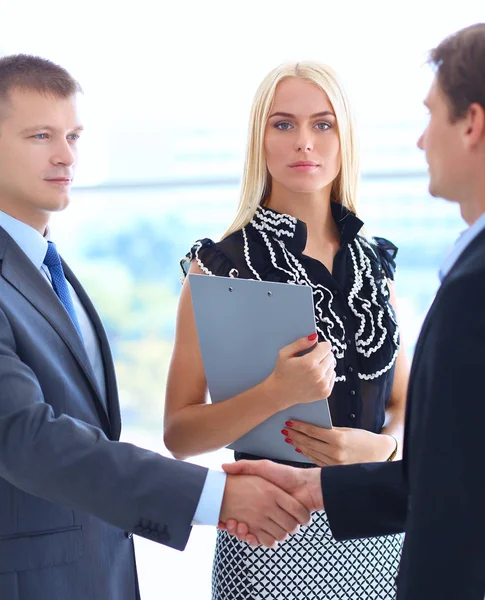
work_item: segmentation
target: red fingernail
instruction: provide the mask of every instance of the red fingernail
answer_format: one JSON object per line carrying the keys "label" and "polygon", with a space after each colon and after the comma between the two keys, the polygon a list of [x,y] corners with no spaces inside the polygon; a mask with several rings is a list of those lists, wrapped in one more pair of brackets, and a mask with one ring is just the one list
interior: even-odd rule
{"label": "red fingernail", "polygon": [[297,447],[296,450],[295,448],[296,452],[301,453],[303,452],[299,449]]}
{"label": "red fingernail", "polygon": [[293,423],[291,421],[287,421],[286,423],[285,421],[285,425],[289,427],[293,427]]}
{"label": "red fingernail", "polygon": [[309,334],[308,339],[310,341],[314,341],[317,337],[317,333],[314,333],[310,335]]}
{"label": "red fingernail", "polygon": [[286,439],[285,437],[285,442],[291,444],[292,442],[292,440],[291,439],[287,437]]}
{"label": "red fingernail", "polygon": [[281,432],[284,436],[288,436],[289,434],[288,430],[284,429],[282,430],[281,431]]}

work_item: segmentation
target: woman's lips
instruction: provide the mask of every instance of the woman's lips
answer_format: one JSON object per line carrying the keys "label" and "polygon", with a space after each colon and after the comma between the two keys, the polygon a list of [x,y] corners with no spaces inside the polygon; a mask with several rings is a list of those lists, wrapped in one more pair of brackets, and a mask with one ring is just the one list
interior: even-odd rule
{"label": "woman's lips", "polygon": [[317,163],[310,161],[300,161],[290,165],[289,164],[290,168],[298,172],[310,172],[314,171],[320,167]]}

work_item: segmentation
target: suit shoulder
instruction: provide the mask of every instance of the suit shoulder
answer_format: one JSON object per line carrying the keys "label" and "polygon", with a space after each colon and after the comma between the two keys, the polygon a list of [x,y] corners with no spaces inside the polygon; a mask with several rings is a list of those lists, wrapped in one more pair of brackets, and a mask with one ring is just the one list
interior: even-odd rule
{"label": "suit shoulder", "polygon": [[454,284],[457,280],[462,282],[466,285],[485,285],[485,231],[478,235],[463,252],[454,265],[445,281],[449,284]]}

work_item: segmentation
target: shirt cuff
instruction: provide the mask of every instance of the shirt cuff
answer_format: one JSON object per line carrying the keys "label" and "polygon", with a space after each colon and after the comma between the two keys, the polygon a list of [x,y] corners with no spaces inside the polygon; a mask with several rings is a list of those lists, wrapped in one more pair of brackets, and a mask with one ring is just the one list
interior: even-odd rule
{"label": "shirt cuff", "polygon": [[219,520],[226,480],[226,473],[219,471],[209,470],[205,482],[192,523],[194,525],[207,525],[218,526]]}

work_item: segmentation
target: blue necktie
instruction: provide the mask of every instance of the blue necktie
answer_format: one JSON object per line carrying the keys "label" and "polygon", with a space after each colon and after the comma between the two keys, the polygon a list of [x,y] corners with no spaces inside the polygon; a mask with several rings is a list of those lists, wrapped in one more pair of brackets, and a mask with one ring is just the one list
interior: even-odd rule
{"label": "blue necktie", "polygon": [[76,328],[82,340],[83,338],[77,316],[75,312],[72,300],[62,266],[60,258],[54,243],[49,241],[48,244],[48,249],[43,263],[47,266],[51,276],[53,288],[70,317]]}

